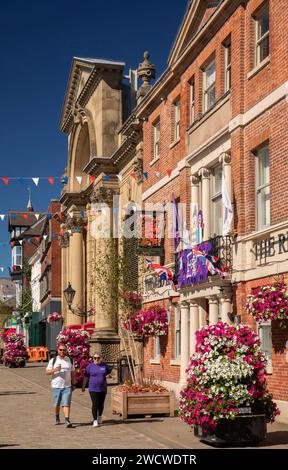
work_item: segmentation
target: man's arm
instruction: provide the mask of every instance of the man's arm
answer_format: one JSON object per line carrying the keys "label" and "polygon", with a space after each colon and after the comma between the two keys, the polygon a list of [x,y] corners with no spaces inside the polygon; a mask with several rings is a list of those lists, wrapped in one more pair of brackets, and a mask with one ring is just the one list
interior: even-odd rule
{"label": "man's arm", "polygon": [[48,375],[53,375],[55,373],[59,372],[61,369],[61,365],[60,365],[55,368],[54,368],[50,366],[49,368],[49,363],[48,365],[45,372],[47,376]]}

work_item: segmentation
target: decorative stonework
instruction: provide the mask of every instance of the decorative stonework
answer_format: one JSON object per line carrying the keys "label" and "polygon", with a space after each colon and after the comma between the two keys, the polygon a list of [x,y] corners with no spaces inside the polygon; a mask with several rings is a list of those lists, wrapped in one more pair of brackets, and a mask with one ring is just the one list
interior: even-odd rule
{"label": "decorative stonework", "polygon": [[84,108],[82,107],[77,103],[73,106],[72,112],[73,118],[75,124],[80,123],[83,125],[88,122],[88,119],[87,114]]}
{"label": "decorative stonework", "polygon": [[104,203],[110,206],[113,204],[113,197],[115,193],[111,188],[107,188],[103,186],[99,187],[95,187],[90,197],[91,203]]}
{"label": "decorative stonework", "polygon": [[72,233],[82,233],[83,231],[84,226],[87,225],[87,218],[85,217],[77,216],[69,217],[68,215],[66,222],[66,226],[67,230],[71,230]]}
{"label": "decorative stonework", "polygon": [[191,184],[195,186],[197,186],[199,183],[199,177],[196,175],[191,175]]}
{"label": "decorative stonework", "polygon": [[137,100],[138,102],[142,100],[146,95],[151,88],[150,81],[155,78],[156,74],[156,67],[149,61],[150,55],[148,51],[144,52],[144,60],[143,62],[139,64],[138,71],[138,76],[143,82],[137,93]]}
{"label": "decorative stonework", "polygon": [[201,178],[204,179],[209,179],[211,174],[210,170],[207,168],[201,168],[201,170],[199,172],[199,176],[203,177]]}
{"label": "decorative stonework", "polygon": [[63,248],[68,248],[70,243],[70,236],[69,232],[65,232],[64,234],[60,236],[60,247]]}
{"label": "decorative stonework", "polygon": [[231,155],[227,153],[224,153],[220,155],[219,160],[220,163],[225,163],[223,164],[230,165],[231,163]]}

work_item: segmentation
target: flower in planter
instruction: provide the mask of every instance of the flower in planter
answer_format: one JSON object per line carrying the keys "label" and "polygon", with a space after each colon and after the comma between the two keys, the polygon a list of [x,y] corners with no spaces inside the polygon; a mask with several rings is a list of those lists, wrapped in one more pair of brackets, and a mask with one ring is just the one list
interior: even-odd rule
{"label": "flower in planter", "polygon": [[3,356],[3,363],[6,365],[18,366],[26,362],[28,358],[28,354],[27,349],[24,343],[24,338],[22,334],[18,334],[14,329],[11,329],[6,332],[2,334],[4,340],[5,346],[5,350]]}
{"label": "flower in planter", "polygon": [[192,426],[197,425],[201,427],[204,432],[213,432],[221,419],[234,419],[239,413],[239,407],[251,407],[253,412],[261,411],[266,413],[267,422],[273,422],[279,411],[272,399],[272,395],[268,393],[265,375],[266,358],[260,347],[260,341],[257,335],[246,325],[231,326],[220,322],[218,324],[207,326],[197,332],[196,352],[191,357],[187,371],[187,384],[180,394],[179,415],[186,423]]}
{"label": "flower in planter", "polygon": [[288,306],[287,287],[285,283],[282,282],[277,284],[264,286],[253,290],[252,293],[248,296],[246,304],[246,312],[253,316],[254,319],[259,323],[271,320],[288,320]]}

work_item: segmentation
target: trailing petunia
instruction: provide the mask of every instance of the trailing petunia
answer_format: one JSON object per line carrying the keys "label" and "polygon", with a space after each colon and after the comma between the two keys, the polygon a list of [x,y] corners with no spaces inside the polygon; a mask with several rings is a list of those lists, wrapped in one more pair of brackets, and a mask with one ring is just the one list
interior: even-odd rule
{"label": "trailing petunia", "polygon": [[187,372],[187,384],[180,394],[179,412],[180,416],[187,424],[200,426],[204,432],[213,432],[221,419],[234,419],[239,413],[239,408],[249,406],[255,412],[260,411],[266,413],[267,422],[273,422],[279,411],[272,399],[272,395],[268,393],[265,375],[266,359],[265,354],[261,351],[259,337],[246,325],[238,325],[234,326],[219,322],[215,325],[206,326],[196,333],[196,352],[191,356]]}
{"label": "trailing petunia", "polygon": [[271,320],[288,320],[288,303],[287,288],[286,283],[282,282],[274,285],[268,285],[252,290],[252,293],[247,297],[246,308],[246,312],[252,316],[259,323]]}

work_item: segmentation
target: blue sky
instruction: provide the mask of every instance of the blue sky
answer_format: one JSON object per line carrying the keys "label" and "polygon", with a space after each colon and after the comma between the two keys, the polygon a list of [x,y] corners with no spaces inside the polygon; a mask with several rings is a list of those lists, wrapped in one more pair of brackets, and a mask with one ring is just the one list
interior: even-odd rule
{"label": "blue sky", "polygon": [[[0,81],[1,85],[0,118],[0,177],[16,177],[61,176],[66,165],[67,153],[67,144],[66,135],[60,132],[58,126],[66,86],[73,56],[103,58],[124,61],[128,68],[136,68],[142,60],[144,50],[151,51],[151,61],[156,65],[158,78],[165,69],[168,55],[175,38],[188,2],[184,0],[169,1],[165,0],[147,0],[141,3],[130,0],[121,1],[115,0],[105,1],[85,0],[81,2],[73,0],[53,0],[31,1],[15,0],[11,2],[3,2],[1,6],[0,25]],[[56,182],[54,187],[47,182],[40,181],[38,188],[33,183],[25,181],[22,185],[12,180],[6,187],[0,180],[0,214],[5,214],[9,209],[25,210],[28,197],[27,186],[32,187],[32,201],[36,211],[47,210],[50,199],[59,197],[61,184]],[[7,217],[0,221],[0,266],[8,267],[11,263],[10,246],[2,247],[1,243],[8,242]]]}

